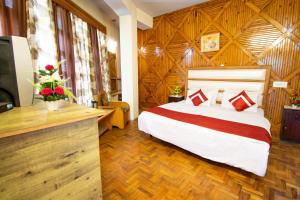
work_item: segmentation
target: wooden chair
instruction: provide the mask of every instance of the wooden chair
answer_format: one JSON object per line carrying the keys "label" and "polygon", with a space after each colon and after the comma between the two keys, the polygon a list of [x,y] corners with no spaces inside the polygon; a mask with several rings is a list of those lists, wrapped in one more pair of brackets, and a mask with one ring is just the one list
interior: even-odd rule
{"label": "wooden chair", "polygon": [[101,109],[112,109],[114,110],[114,114],[113,112],[111,120],[112,125],[117,127],[121,129],[124,129],[125,126],[129,120],[129,112],[130,108],[128,103],[119,101],[115,101],[109,102],[105,91],[100,91],[98,95],[98,108]]}

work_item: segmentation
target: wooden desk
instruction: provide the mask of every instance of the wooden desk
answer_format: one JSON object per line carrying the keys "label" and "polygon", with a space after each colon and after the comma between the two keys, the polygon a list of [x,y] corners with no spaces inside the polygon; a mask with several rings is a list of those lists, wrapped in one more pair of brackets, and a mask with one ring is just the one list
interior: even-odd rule
{"label": "wooden desk", "polygon": [[97,118],[102,115],[100,110],[83,107],[75,104],[69,104],[60,111],[48,112],[42,103],[34,106],[19,108],[0,114],[0,199],[8,200],[13,199],[66,199],[70,200],[93,199],[102,199],[101,178]]}
{"label": "wooden desk", "polygon": [[98,119],[98,129],[99,135],[102,135],[108,128],[108,130],[112,130],[112,123],[111,121],[112,115],[114,111],[113,109],[98,109],[102,114]]}

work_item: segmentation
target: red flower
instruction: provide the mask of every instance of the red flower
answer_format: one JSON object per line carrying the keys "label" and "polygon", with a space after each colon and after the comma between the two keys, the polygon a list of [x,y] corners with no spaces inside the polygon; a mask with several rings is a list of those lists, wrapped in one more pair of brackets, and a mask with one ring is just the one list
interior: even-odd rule
{"label": "red flower", "polygon": [[50,88],[43,88],[40,92],[40,94],[44,96],[48,96],[52,94],[53,92],[54,91]]}
{"label": "red flower", "polygon": [[294,104],[298,104],[300,102],[297,100],[292,100],[291,103]]}
{"label": "red flower", "polygon": [[64,95],[64,91],[63,87],[59,86],[57,86],[54,91],[56,94],[60,95]]}
{"label": "red flower", "polygon": [[54,69],[54,66],[52,65],[46,65],[45,68],[46,70],[50,71]]}

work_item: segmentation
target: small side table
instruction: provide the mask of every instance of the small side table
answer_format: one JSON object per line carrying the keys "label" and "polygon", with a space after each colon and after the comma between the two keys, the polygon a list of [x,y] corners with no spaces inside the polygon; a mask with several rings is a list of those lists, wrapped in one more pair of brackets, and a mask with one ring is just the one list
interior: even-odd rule
{"label": "small side table", "polygon": [[174,102],[178,102],[184,100],[184,96],[179,96],[169,95],[168,100],[169,103]]}
{"label": "small side table", "polygon": [[286,140],[288,140],[296,142],[300,142],[300,108],[293,108],[289,106],[285,106],[283,111],[282,124],[281,135],[281,139]]}

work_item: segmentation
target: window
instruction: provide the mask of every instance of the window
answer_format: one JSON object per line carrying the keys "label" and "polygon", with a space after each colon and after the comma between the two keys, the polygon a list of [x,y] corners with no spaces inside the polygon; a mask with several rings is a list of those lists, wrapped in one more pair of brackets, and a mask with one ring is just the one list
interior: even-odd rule
{"label": "window", "polygon": [[33,63],[35,68],[38,69],[44,68],[43,67],[48,64],[52,64],[55,65],[57,62],[57,52],[53,21],[52,10],[52,6],[51,1],[45,0],[37,0],[39,1],[32,0],[28,0],[28,13],[29,17],[28,24],[28,32],[27,36],[29,40],[30,45],[33,58]]}
{"label": "window", "polygon": [[76,84],[74,60],[73,38],[72,28],[72,24],[69,11],[65,9],[54,3],[53,5],[54,11],[56,30],[58,53],[59,60],[62,60],[66,61],[61,64],[60,72],[64,79],[70,79],[70,80],[66,82],[66,87],[72,88],[73,93],[76,94]]}
{"label": "window", "polygon": [[92,59],[91,51],[90,46],[90,42],[88,28],[88,24],[73,14],[71,14],[72,27],[73,35],[73,40],[75,64],[76,84],[76,91],[77,103],[82,104],[86,104],[84,105],[90,106],[93,99],[92,91],[91,87],[90,70],[92,63],[91,59]]}
{"label": "window", "polygon": [[54,64],[58,61],[65,60],[60,69],[60,72],[64,79],[70,78],[70,81],[66,83],[66,86],[71,88],[77,99],[77,104],[91,105],[91,101],[95,99],[100,89],[104,88],[110,98],[109,69],[107,59],[107,54],[105,28],[81,9],[77,8],[75,4],[68,0],[27,0],[29,17],[28,20],[28,37],[30,42],[34,65],[38,69],[47,64]]}
{"label": "window", "polygon": [[111,93],[110,95],[111,89],[110,78],[108,62],[108,57],[107,44],[106,35],[102,32],[98,30],[97,31],[98,43],[100,54],[99,52],[100,58],[100,62],[102,74],[103,90],[106,92],[109,99],[111,98]]}

